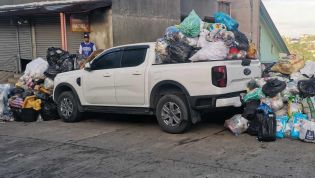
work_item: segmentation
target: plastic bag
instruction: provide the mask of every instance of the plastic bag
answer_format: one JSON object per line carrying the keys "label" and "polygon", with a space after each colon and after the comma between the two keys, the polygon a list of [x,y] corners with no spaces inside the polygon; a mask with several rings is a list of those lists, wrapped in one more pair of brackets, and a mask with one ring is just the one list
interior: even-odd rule
{"label": "plastic bag", "polygon": [[38,59],[35,59],[26,65],[26,68],[24,74],[25,75],[29,76],[34,79],[43,78],[45,77],[44,74],[48,67],[48,62],[41,58],[36,58]]}
{"label": "plastic bag", "polygon": [[315,78],[311,78],[313,79],[306,80],[302,80],[298,82],[298,88],[300,92],[300,95],[303,97],[310,97],[315,96]]}
{"label": "plastic bag", "polygon": [[179,36],[180,31],[177,27],[173,26],[171,26],[167,28],[165,32],[165,36],[164,37],[167,42],[169,42],[169,43],[178,41],[180,37]]}
{"label": "plastic bag", "polygon": [[8,96],[10,93],[10,84],[0,84],[0,117],[2,117],[8,110]]}
{"label": "plastic bag", "polygon": [[193,47],[197,47],[197,44],[199,40],[199,37],[192,38],[188,37],[187,37],[182,33],[180,31],[179,36],[179,41],[187,44]]}
{"label": "plastic bag", "polygon": [[249,42],[247,37],[246,36],[246,35],[239,31],[233,31],[235,39],[236,45],[236,47],[240,50],[248,51],[249,46]]}
{"label": "plastic bag", "polygon": [[256,59],[257,48],[256,47],[254,43],[250,43],[249,46],[248,50],[247,51],[247,58],[252,59]]}
{"label": "plastic bag", "polygon": [[260,101],[258,100],[250,100],[246,102],[245,105],[244,112],[243,110],[242,117],[243,117],[248,120],[250,121],[255,119],[256,115],[257,108],[259,107],[260,103]]}
{"label": "plastic bag", "polygon": [[300,138],[299,137],[300,131],[301,121],[303,120],[307,120],[307,116],[301,113],[295,113],[293,116],[292,127],[291,134],[291,138],[296,139]]}
{"label": "plastic bag", "polygon": [[218,30],[227,30],[227,27],[222,23],[215,23],[211,25],[210,24],[209,31]]}
{"label": "plastic bag", "polygon": [[309,79],[307,77],[303,76],[303,74],[299,72],[295,72],[295,73],[290,74],[290,79],[296,81]]}
{"label": "plastic bag", "polygon": [[278,96],[271,98],[266,98],[264,102],[273,109],[274,112],[281,110],[284,106],[284,104],[281,96],[278,95]]}
{"label": "plastic bag", "polygon": [[60,73],[60,70],[57,69],[60,68],[56,65],[52,66],[49,66],[48,68],[44,73],[45,76],[50,78],[53,79],[54,79],[57,74]]}
{"label": "plastic bag", "polygon": [[303,113],[307,114],[309,120],[314,121],[315,121],[315,97],[309,97],[302,100],[303,112]]}
{"label": "plastic bag", "polygon": [[306,60],[304,68],[300,69],[300,73],[305,75],[309,77],[309,78],[314,77],[315,77],[315,62],[313,61],[309,61],[311,60],[307,61]]}
{"label": "plastic bag", "polygon": [[239,135],[247,130],[248,126],[248,121],[239,114],[234,116],[230,119],[226,120],[224,126],[232,131],[235,135]]}
{"label": "plastic bag", "polygon": [[263,103],[258,107],[257,112],[257,117],[259,121],[260,125],[258,132],[258,136],[257,137],[259,141],[275,141],[276,139],[276,131],[277,127],[276,116],[270,107],[264,103]]}
{"label": "plastic bag", "polygon": [[169,56],[172,61],[176,61],[178,63],[182,63],[187,62],[190,55],[193,49],[192,48],[192,47],[187,44],[181,42],[177,42],[175,43],[171,43],[168,47],[168,52]]}
{"label": "plastic bag", "polygon": [[233,30],[237,30],[239,25],[237,21],[229,16],[229,15],[222,12],[218,12],[214,14],[215,22],[217,23],[221,23],[226,25],[227,29],[231,31]]}
{"label": "plastic bag", "polygon": [[260,100],[261,98],[265,98],[265,97],[264,93],[263,93],[261,88],[255,88],[255,89],[249,92],[244,96],[243,101],[246,102],[250,100]]}
{"label": "plastic bag", "polygon": [[200,48],[207,46],[209,43],[210,42],[206,40],[208,39],[206,39],[210,32],[207,30],[203,30],[200,34],[199,41],[198,39],[197,47],[202,47]]}
{"label": "plastic bag", "polygon": [[197,37],[200,33],[200,28],[201,20],[199,16],[198,16],[194,10],[192,10],[189,15],[189,16],[185,18],[183,22],[179,25],[179,29],[185,36],[190,37]]}
{"label": "plastic bag", "polygon": [[43,120],[46,121],[50,120],[54,120],[59,119],[59,117],[56,104],[51,100],[46,100],[48,101],[43,101],[42,106],[40,112],[41,115]]}
{"label": "plastic bag", "polygon": [[61,72],[66,72],[74,70],[74,62],[73,58],[69,57],[65,59],[64,59],[61,65],[60,64],[60,68]]}
{"label": "plastic bag", "polygon": [[295,113],[299,113],[302,112],[302,107],[301,103],[294,101],[289,100],[288,105],[288,114],[291,118]]}
{"label": "plastic bag", "polygon": [[277,122],[277,126],[276,135],[277,138],[284,138],[285,136],[285,131],[286,125],[289,119],[288,116],[277,116],[276,118]]}
{"label": "plastic bag", "polygon": [[315,143],[315,122],[310,121],[306,120],[302,120],[301,123],[300,127],[300,131],[299,138],[304,141],[306,142],[310,142]]}
{"label": "plastic bag", "polygon": [[286,88],[286,83],[277,79],[269,79],[266,84],[262,87],[262,90],[265,95],[270,97],[274,97],[281,92]]}
{"label": "plastic bag", "polygon": [[193,62],[201,61],[216,60],[222,60],[226,58],[229,50],[224,44],[224,42],[213,42],[204,47],[191,57],[189,60]]}
{"label": "plastic bag", "polygon": [[46,78],[44,82],[44,88],[47,89],[53,89],[54,85],[54,81],[49,78]]}
{"label": "plastic bag", "polygon": [[303,59],[301,58],[299,58],[295,55],[291,55],[289,56],[283,57],[279,59],[279,60],[271,69],[272,71],[279,72],[283,74],[291,74],[297,72],[302,68],[304,67],[305,63]]}
{"label": "plastic bag", "polygon": [[288,106],[287,105],[283,105],[285,106],[281,109],[277,111],[275,111],[276,116],[286,116],[288,113]]}

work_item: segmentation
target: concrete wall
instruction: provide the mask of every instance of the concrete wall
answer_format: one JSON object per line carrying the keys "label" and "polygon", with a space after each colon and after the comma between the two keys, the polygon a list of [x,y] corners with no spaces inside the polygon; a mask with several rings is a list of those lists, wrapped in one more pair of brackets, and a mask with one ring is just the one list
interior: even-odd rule
{"label": "concrete wall", "polygon": [[90,22],[91,32],[90,37],[91,41],[95,43],[98,50],[99,49],[105,49],[109,48],[113,46],[113,40],[112,21],[112,12],[111,8],[103,8],[92,11],[90,15]]}
{"label": "concrete wall", "polygon": [[266,24],[261,23],[260,26],[260,36],[261,34],[260,41],[260,59],[262,63],[267,63],[276,62],[278,59],[278,55],[279,57],[280,50],[271,36],[270,32],[268,30],[265,25]]}
{"label": "concrete wall", "polygon": [[132,43],[143,42],[156,41],[156,39],[162,37],[164,33],[166,27],[176,24],[180,23],[180,0],[115,0],[112,2],[113,18],[113,28],[114,46],[118,45]]}
{"label": "concrete wall", "polygon": [[195,10],[202,20],[205,16],[213,16],[213,14],[217,11],[218,7],[218,5],[217,0],[181,0],[181,16],[184,17],[188,16],[189,13],[193,10]]}
{"label": "concrete wall", "polygon": [[[259,31],[259,14],[260,0],[231,0],[231,13],[232,17],[236,19],[239,23],[239,30],[247,36],[250,41],[252,40],[253,44],[254,42],[256,46],[259,50],[259,36],[260,38]],[[250,1],[252,1],[253,5],[251,7],[250,3]],[[251,17],[251,9],[252,8],[252,12],[253,15]]]}

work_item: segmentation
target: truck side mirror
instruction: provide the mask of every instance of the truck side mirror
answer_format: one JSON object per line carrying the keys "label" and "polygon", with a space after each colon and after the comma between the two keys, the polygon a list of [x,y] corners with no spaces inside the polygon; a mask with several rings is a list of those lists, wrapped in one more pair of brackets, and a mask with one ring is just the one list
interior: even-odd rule
{"label": "truck side mirror", "polygon": [[90,62],[89,62],[85,64],[84,70],[89,71],[93,70],[91,69],[91,65]]}

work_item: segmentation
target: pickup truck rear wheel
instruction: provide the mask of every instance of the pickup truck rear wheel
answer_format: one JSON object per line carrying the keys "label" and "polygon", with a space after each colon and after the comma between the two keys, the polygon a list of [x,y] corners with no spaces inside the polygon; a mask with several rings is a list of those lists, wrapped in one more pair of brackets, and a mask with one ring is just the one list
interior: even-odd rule
{"label": "pickup truck rear wheel", "polygon": [[183,96],[179,95],[171,94],[167,94],[160,98],[157,104],[156,110],[156,114],[158,122],[163,131],[167,131],[165,132],[176,134],[181,133],[187,130],[191,125],[190,115],[189,114],[188,107]]}
{"label": "pickup truck rear wheel", "polygon": [[61,94],[58,98],[57,107],[58,105],[58,112],[59,116],[63,119],[64,122],[75,122],[79,121],[81,115],[78,109],[78,105],[76,100],[72,92],[67,92],[69,91],[61,93]]}

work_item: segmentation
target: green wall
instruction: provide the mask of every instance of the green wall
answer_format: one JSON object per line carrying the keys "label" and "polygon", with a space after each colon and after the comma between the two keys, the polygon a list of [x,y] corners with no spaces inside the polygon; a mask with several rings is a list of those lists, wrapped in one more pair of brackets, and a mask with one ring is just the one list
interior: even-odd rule
{"label": "green wall", "polygon": [[[275,45],[278,44],[274,42],[272,38],[272,36],[263,23],[260,23],[260,59],[262,63],[269,63],[277,61],[280,51],[278,46]],[[272,51],[272,47],[273,45],[273,49]]]}

